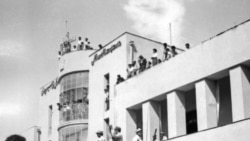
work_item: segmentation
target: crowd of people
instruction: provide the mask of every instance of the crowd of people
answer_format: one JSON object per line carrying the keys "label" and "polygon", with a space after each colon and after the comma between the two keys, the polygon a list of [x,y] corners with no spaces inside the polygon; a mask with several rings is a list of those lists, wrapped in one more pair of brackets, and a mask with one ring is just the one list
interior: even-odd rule
{"label": "crowd of people", "polygon": [[[117,126],[115,127],[113,131],[112,130],[112,125],[111,127],[110,125],[109,130],[107,137],[108,136],[107,138],[109,138],[113,141],[123,141],[123,135],[121,133],[121,128]],[[133,141],[143,141],[143,137],[142,130],[143,129],[139,128],[137,130],[136,128],[135,134],[132,140]],[[160,132],[160,135],[158,140],[157,137],[156,131],[152,137],[152,141],[167,141],[167,137],[164,132]],[[103,135],[103,131],[97,131],[96,134],[98,138],[97,141],[106,141],[105,137]]]}
{"label": "crowd of people", "polygon": [[69,39],[63,42],[60,46],[60,50],[58,52],[58,58],[61,59],[59,58],[65,54],[75,51],[84,50],[93,50],[93,47],[92,49],[91,44],[88,38],[85,38],[85,40],[81,39],[83,38],[79,36],[76,44],[73,44],[71,43],[76,41],[76,40],[71,40]]}
{"label": "crowd of people", "polygon": [[[150,68],[159,64],[164,61],[166,61],[178,55],[178,53],[175,46],[171,46],[166,43],[164,43],[163,46],[164,50],[163,55],[163,59],[160,59],[162,58],[158,56],[158,51],[155,47],[152,51],[152,53],[151,60],[147,60],[144,56],[141,55],[139,56],[137,61],[134,61],[130,64],[128,64],[127,73],[127,79],[128,79]],[[119,75],[117,77],[117,83],[115,84],[118,84],[124,81],[125,79]],[[189,43],[186,43],[185,45],[186,49],[190,49],[190,47]],[[123,81],[118,81],[118,80],[122,80]]]}

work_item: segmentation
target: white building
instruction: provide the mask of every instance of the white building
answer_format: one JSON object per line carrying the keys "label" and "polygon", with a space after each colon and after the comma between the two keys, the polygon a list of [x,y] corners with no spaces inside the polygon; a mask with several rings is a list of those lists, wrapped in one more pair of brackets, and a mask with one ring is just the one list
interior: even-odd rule
{"label": "white building", "polygon": [[[128,65],[137,60],[140,55],[144,56],[149,62],[153,53],[152,49],[157,49],[158,57],[162,61],[164,57],[164,52],[162,43],[126,32],[106,44],[103,48],[96,51],[90,50],[80,50],[64,54],[60,59],[61,65],[60,72],[54,83],[50,83],[43,88],[46,95],[41,96],[40,105],[40,116],[41,141],[86,141],[84,140],[92,141],[97,140],[96,131],[102,130],[107,141],[109,140],[108,131],[109,125],[117,126],[121,127],[123,137],[125,141],[131,141],[135,134],[136,128],[142,128],[143,132],[143,141],[151,141],[156,128],[157,130],[157,139],[161,131],[167,135],[168,140],[176,141],[201,140],[207,141],[212,140],[222,140],[233,141],[238,140],[245,141],[250,139],[250,119],[250,36],[250,22],[246,21],[213,37],[190,49],[185,51],[177,48],[178,55],[151,67],[143,71],[128,79],[127,74]],[[121,76],[127,80],[117,84],[117,75]],[[52,88],[53,84],[59,84],[55,89],[48,92],[46,90]],[[60,110],[57,109],[59,104]]]}

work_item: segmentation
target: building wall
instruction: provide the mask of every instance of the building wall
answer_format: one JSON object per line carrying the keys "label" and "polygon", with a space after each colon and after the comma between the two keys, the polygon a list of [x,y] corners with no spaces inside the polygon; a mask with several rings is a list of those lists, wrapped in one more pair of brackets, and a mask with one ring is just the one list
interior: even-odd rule
{"label": "building wall", "polygon": [[[128,121],[127,108],[132,108],[144,104],[149,100],[166,99],[166,94],[174,91],[175,90],[184,91],[190,87],[194,87],[195,83],[205,78],[212,79],[218,79],[228,75],[230,69],[240,64],[249,65],[250,55],[250,40],[249,42],[250,34],[250,23],[248,22],[241,25],[211,39],[169,60],[146,71],[141,74],[130,79],[117,86],[116,85],[115,110],[116,120],[117,124],[121,125],[124,132],[125,139],[129,140],[131,137],[126,138],[128,134],[128,130],[136,130],[134,126]],[[228,140],[237,140],[236,137],[232,137],[236,134],[225,133],[229,131],[231,126],[229,128],[218,130],[218,132],[215,130],[207,131],[206,133],[211,136],[203,136],[195,135],[196,139],[193,140],[202,140],[206,137],[209,137],[209,140],[215,136],[214,140],[218,140],[215,135],[224,135],[223,137]],[[246,133],[244,137],[248,136],[246,132],[249,127],[247,120],[246,124],[240,123],[232,126],[240,126],[233,129],[242,127],[246,130],[238,134]],[[175,140],[187,140],[189,139],[184,137]],[[246,138],[240,137],[243,141]]]}
{"label": "building wall", "polygon": [[[60,122],[60,114],[59,112],[57,103],[60,103],[60,85],[58,85],[55,89],[51,89],[45,94],[47,95],[40,96],[39,105],[39,125],[38,125],[41,129],[41,141],[58,141],[59,139],[59,130],[58,132],[59,127],[61,127],[60,129],[67,126],[72,124],[71,122],[65,123],[62,125]],[[71,73],[82,71],[89,71],[90,64],[89,55],[95,50],[83,50],[79,51],[76,51],[65,54],[60,58],[59,63],[59,67],[58,82],[64,76]],[[52,125],[52,129],[50,135],[49,132],[49,107],[51,104],[53,108],[52,111],[52,120],[51,118]],[[78,121],[73,124],[77,126],[78,129],[78,125],[82,125],[84,121],[84,124],[88,123],[88,119],[83,121]],[[82,134],[80,134],[86,138],[87,136],[87,127],[83,127],[86,131]],[[88,80],[85,81],[88,82]]]}
{"label": "building wall", "polygon": [[39,138],[40,135],[39,134],[40,128],[36,126],[34,126],[32,127],[23,133],[22,132],[21,136],[25,137],[26,141],[40,141]]}
{"label": "building wall", "polygon": [[[81,51],[77,51],[65,54],[66,55],[63,55],[59,61],[59,72],[59,77],[61,77],[66,74],[72,72],[78,71],[87,70],[90,68],[90,62],[89,55],[95,50],[83,50]],[[63,70],[64,71],[60,71],[62,68]]]}
{"label": "building wall", "polygon": [[[128,66],[131,62],[131,53],[132,49],[129,42],[133,41],[137,51],[137,54],[135,51],[134,61],[138,60],[139,55],[143,55],[145,57],[150,61],[150,57],[151,57],[153,53],[152,49],[155,48],[159,49],[159,56],[162,56],[161,49],[163,48],[161,43],[154,41],[135,35],[129,33],[125,33],[120,36],[106,45],[104,48],[107,49],[121,41],[121,46],[112,52],[106,55],[94,63],[90,70],[89,93],[89,97],[90,103],[89,108],[89,127],[88,140],[97,140],[95,132],[101,130],[105,132],[106,127],[105,126],[104,119],[109,119],[111,125],[116,126],[120,126],[116,120],[117,118],[115,112],[116,106],[115,102],[114,97],[116,97],[116,93],[115,88],[117,79],[117,75],[120,74],[123,78],[127,79],[127,70],[126,72]],[[110,110],[105,112],[104,102],[105,96],[104,89],[104,75],[108,73],[110,74]],[[94,53],[91,57],[93,61],[95,55]],[[102,50],[95,53],[97,54],[101,54]]]}
{"label": "building wall", "polygon": [[189,140],[196,141],[201,141],[199,140],[206,141],[228,141],[248,141],[250,137],[249,133],[250,127],[250,121],[249,119],[244,121],[235,123],[225,126],[208,130],[194,134],[186,135],[188,136],[179,137],[171,139],[169,140],[176,141],[191,141]]}
{"label": "building wall", "polygon": [[[116,78],[119,73],[122,77],[126,76],[126,68],[127,64],[126,55],[126,38],[127,37],[123,36],[110,43],[106,48],[110,48],[111,46],[115,44],[119,41],[121,41],[121,47],[118,48],[112,52],[113,53],[108,54],[99,60],[92,66],[90,70],[89,91],[89,99],[90,103],[89,108],[89,125],[88,140],[97,140],[96,134],[95,133],[99,130],[103,130],[104,128],[104,116],[108,118],[112,117],[111,112],[112,114],[111,110],[104,115],[104,97],[105,97],[104,92],[105,87],[104,84],[104,75],[108,73],[110,74],[110,97],[111,105],[110,109],[112,109],[113,96],[114,92],[114,86],[116,83]],[[92,59],[93,61],[93,56]],[[113,122],[112,120],[111,123]]]}
{"label": "building wall", "polygon": [[[59,101],[59,87],[56,87],[58,88],[49,91],[46,95],[40,96],[39,105],[39,123],[38,127],[39,126],[41,130],[41,141],[49,141],[49,140],[53,141],[57,141],[58,139],[58,132],[57,130],[59,126],[59,112],[57,104]],[[52,129],[50,135],[49,132],[49,106],[52,105],[52,124]]]}

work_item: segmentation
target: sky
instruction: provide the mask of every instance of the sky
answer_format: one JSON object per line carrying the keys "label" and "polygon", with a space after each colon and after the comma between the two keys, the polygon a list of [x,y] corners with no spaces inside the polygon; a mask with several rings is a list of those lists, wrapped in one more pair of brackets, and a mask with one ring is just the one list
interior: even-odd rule
{"label": "sky", "polygon": [[[190,43],[192,47],[209,38],[214,35],[246,20],[250,18],[250,0],[104,0],[17,0],[1,0],[0,3],[0,127],[0,140],[4,140],[9,134],[20,133],[32,126],[37,125],[38,107],[38,99],[40,95],[40,89],[42,86],[56,77],[58,73],[58,65],[57,54],[59,47],[68,30],[71,36],[80,36],[89,38],[94,48],[99,44],[103,44],[107,43],[119,35],[126,31],[147,37],[158,41],[170,43],[184,49],[184,43]],[[172,37],[170,42],[170,24]],[[68,24],[66,29],[66,19]]]}

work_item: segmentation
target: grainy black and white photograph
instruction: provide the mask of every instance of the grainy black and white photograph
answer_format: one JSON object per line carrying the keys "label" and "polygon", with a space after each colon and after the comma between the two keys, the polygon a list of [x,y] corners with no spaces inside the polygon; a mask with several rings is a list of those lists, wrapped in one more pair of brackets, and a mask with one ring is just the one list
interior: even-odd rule
{"label": "grainy black and white photograph", "polygon": [[250,141],[250,18],[250,0],[0,0],[0,141]]}

